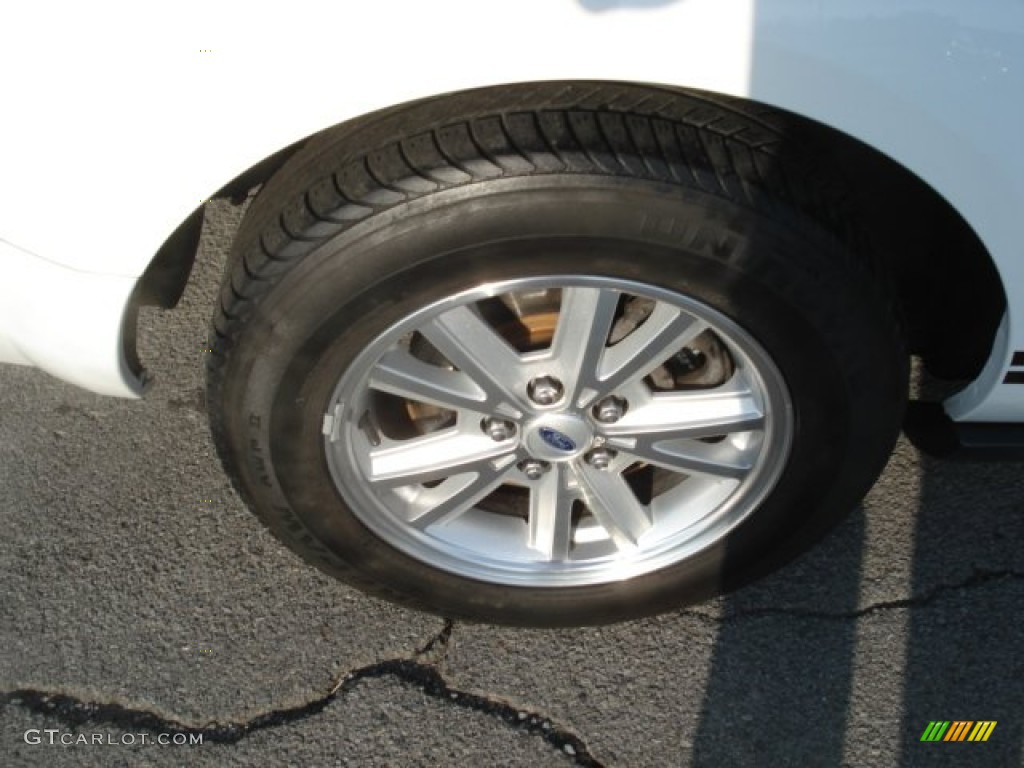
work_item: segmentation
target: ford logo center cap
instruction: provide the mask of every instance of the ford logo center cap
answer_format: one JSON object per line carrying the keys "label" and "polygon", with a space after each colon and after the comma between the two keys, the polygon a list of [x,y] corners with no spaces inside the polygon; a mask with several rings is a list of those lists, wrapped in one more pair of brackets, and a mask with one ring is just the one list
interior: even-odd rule
{"label": "ford logo center cap", "polygon": [[577,449],[576,443],[566,435],[554,429],[547,427],[540,427],[539,434],[542,440],[550,446],[560,451],[571,452]]}

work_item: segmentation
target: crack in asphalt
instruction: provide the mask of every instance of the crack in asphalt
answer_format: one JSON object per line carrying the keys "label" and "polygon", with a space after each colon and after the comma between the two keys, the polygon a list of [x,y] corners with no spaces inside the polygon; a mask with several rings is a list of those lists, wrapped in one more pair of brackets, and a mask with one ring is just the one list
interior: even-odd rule
{"label": "crack in asphalt", "polygon": [[435,651],[435,649],[440,649],[441,658],[438,661],[443,660],[446,655],[454,628],[454,622],[450,619],[445,619],[444,625],[441,631],[430,639],[425,645],[414,653],[414,658],[418,659],[428,655]]}
{"label": "crack in asphalt", "polygon": [[[542,738],[546,743],[583,768],[603,768],[603,764],[594,756],[581,738],[541,713],[520,709],[496,698],[451,687],[436,666],[444,661],[455,624],[447,619],[443,629],[415,652],[412,658],[394,658],[368,665],[346,672],[327,693],[302,705],[272,710],[240,722],[221,723],[213,721],[199,728],[149,710],[123,706],[119,704],[88,701],[61,692],[32,689],[21,689],[0,693],[0,710],[12,705],[55,720],[66,726],[107,725],[130,731],[145,731],[170,734],[202,735],[203,743],[234,744],[260,730],[285,726],[316,717],[335,701],[356,689],[363,681],[390,677],[434,699],[497,719],[509,727]],[[433,663],[423,663],[419,659],[436,652],[440,657]]]}
{"label": "crack in asphalt", "polygon": [[676,615],[693,617],[709,625],[719,625],[744,619],[780,616],[824,620],[846,620],[859,618],[895,609],[920,607],[928,605],[947,593],[956,592],[982,587],[999,581],[1024,580],[1024,573],[1011,570],[989,571],[976,568],[970,578],[956,584],[942,584],[921,595],[889,601],[874,603],[856,610],[837,612],[819,611],[772,607],[738,610],[723,616],[714,616],[698,610],[690,609],[679,611]]}
{"label": "crack in asphalt", "polygon": [[[355,690],[363,681],[390,677],[439,701],[497,719],[507,726],[539,737],[579,767],[604,768],[580,737],[541,713],[517,708],[497,698],[451,687],[441,672],[454,631],[454,621],[446,620],[442,629],[414,652],[411,658],[394,658],[350,670],[337,680],[327,693],[301,705],[272,710],[239,722],[211,722],[199,728],[149,710],[123,706],[119,704],[88,701],[61,692],[32,689],[21,689],[0,693],[0,709],[13,706],[53,719],[67,726],[106,725],[128,730],[173,734],[202,735],[204,743],[233,744],[260,730],[286,726],[318,716],[336,700]],[[976,569],[969,578],[959,583],[939,585],[922,595],[872,604],[857,610],[841,612],[812,611],[782,608],[760,608],[738,611],[723,617],[715,617],[697,610],[682,610],[678,615],[694,617],[709,624],[717,625],[742,619],[779,616],[824,620],[850,620],[889,610],[928,605],[946,594],[972,589],[1003,581],[1024,580],[1024,573],[1011,570],[992,571]]]}

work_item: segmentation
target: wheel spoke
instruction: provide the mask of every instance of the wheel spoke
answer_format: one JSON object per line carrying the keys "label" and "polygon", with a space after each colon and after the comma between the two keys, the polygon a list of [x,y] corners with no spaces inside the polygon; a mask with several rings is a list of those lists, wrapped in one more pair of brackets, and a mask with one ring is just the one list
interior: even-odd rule
{"label": "wheel spoke", "polygon": [[505,456],[511,456],[515,450],[515,440],[497,442],[468,428],[455,429],[389,444],[371,451],[369,458],[369,475],[372,483],[387,487],[395,487],[433,481],[468,472],[486,474],[494,468],[495,460]]}
{"label": "wheel spoke", "polygon": [[398,396],[452,410],[471,410],[482,413],[487,396],[484,390],[473,382],[468,375],[460,371],[453,371],[423,362],[404,350],[396,349],[384,355],[373,368],[369,383],[370,388]]}
{"label": "wheel spoke", "polygon": [[501,410],[515,415],[528,405],[525,401],[525,382],[521,381],[523,377],[523,368],[518,353],[475,312],[467,306],[461,306],[448,311],[429,321],[419,329],[420,333],[454,365],[485,392],[485,406],[492,411]]}
{"label": "wheel spoke", "polygon": [[641,505],[623,477],[619,473],[594,469],[583,463],[578,463],[575,468],[577,479],[582,490],[585,502],[598,522],[607,532],[619,550],[632,550],[637,548],[640,538],[653,525],[649,510]]}
{"label": "wheel spoke", "polygon": [[619,421],[604,428],[610,446],[627,453],[634,458],[677,472],[706,474],[729,478],[741,478],[753,467],[753,456],[727,439],[713,444],[698,439],[764,429],[764,416],[755,397],[741,376],[737,375],[723,386],[709,390],[656,395],[646,404],[632,409]]}
{"label": "wheel spoke", "polygon": [[596,395],[597,375],[601,359],[605,351],[620,296],[619,292],[613,290],[575,287],[563,289],[559,317],[551,347],[553,356],[560,369],[560,374],[568,389],[566,396],[568,400],[583,406]]}
{"label": "wheel spoke", "polygon": [[615,345],[606,349],[602,357],[597,377],[599,394],[610,393],[644,377],[706,329],[707,325],[691,315],[665,303],[658,303],[643,324]]}
{"label": "wheel spoke", "polygon": [[673,471],[688,474],[700,474],[732,479],[741,479],[753,468],[753,458],[748,452],[738,449],[727,441],[710,444],[695,440],[660,440],[647,438],[638,440],[623,451],[635,460],[643,461]]}
{"label": "wheel spoke", "polygon": [[756,397],[740,375],[735,375],[728,383],[712,389],[654,395],[649,402],[632,408],[616,423],[605,426],[603,432],[616,444],[624,440],[649,435],[661,440],[708,437],[764,428],[764,415]]}
{"label": "wheel spoke", "polygon": [[408,522],[422,531],[430,526],[451,521],[469,510],[503,483],[506,476],[514,470],[514,463],[508,462],[497,466],[490,462],[475,473],[467,473],[449,478],[437,486],[422,490],[410,506]]}
{"label": "wheel spoke", "polygon": [[572,507],[574,499],[566,487],[566,473],[562,465],[556,465],[553,469],[541,477],[530,489],[528,546],[540,553],[549,561],[563,561],[568,559],[572,532]]}

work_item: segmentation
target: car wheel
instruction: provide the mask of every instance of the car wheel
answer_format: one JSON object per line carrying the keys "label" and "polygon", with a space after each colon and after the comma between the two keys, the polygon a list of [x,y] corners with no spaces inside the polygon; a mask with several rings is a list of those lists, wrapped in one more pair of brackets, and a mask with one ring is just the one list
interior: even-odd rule
{"label": "car wheel", "polygon": [[[261,191],[239,231],[216,319],[209,375],[212,426],[225,465],[246,501],[283,541],[318,567],[371,593],[447,616],[542,626],[599,623],[646,615],[733,588],[783,563],[823,534],[863,496],[885,462],[900,424],[906,386],[906,354],[890,296],[846,214],[802,162],[790,167],[780,134],[767,143],[765,122],[694,95],[640,88],[548,85],[460,95],[426,102],[315,136]],[[708,127],[720,114],[728,131]]]}

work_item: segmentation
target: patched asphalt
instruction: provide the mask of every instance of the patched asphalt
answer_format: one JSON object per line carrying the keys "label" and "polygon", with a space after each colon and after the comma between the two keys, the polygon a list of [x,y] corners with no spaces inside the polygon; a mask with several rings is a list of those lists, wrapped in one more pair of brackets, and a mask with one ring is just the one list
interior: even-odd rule
{"label": "patched asphalt", "polygon": [[[580,630],[538,631],[446,622],[368,598],[305,565],[267,534],[236,497],[215,456],[204,413],[202,368],[208,317],[238,211],[220,203],[211,211],[195,276],[178,310],[143,312],[140,355],[157,378],[146,400],[133,403],[94,396],[29,369],[0,365],[0,765],[353,765],[855,766],[1024,765],[1024,465],[936,463],[901,441],[885,473],[859,510],[817,548],[766,580],[723,599],[647,620]],[[995,720],[998,724],[985,744],[920,743],[919,738],[931,720]],[[205,737],[201,747],[147,744],[162,734]],[[99,738],[115,744],[47,745],[49,737],[75,742]]]}

